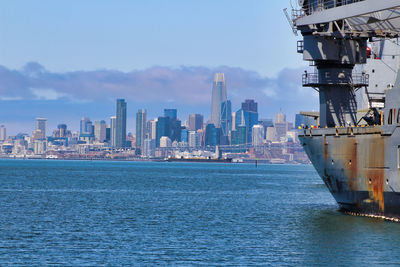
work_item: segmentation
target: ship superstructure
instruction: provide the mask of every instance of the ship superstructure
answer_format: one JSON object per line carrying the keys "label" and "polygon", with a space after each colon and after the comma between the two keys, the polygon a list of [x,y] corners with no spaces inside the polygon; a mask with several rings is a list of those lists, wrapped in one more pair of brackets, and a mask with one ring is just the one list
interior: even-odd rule
{"label": "ship superstructure", "polygon": [[299,130],[299,139],[315,168],[342,209],[352,212],[400,218],[400,81],[399,68],[398,39],[400,31],[400,0],[299,0],[299,8],[293,8],[290,22],[294,32],[300,31],[303,38],[297,45],[298,52],[303,54],[303,59],[315,67],[315,73],[303,73],[303,86],[315,88],[319,93],[320,110],[318,127],[305,127]]}

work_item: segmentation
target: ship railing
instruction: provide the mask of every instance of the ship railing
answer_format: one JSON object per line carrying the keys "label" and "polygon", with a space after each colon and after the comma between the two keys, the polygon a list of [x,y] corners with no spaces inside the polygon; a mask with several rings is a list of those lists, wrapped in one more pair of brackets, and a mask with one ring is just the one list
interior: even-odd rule
{"label": "ship railing", "polygon": [[295,10],[292,12],[292,16],[294,20],[304,16],[314,14],[312,13],[323,11],[327,9],[335,8],[337,7],[364,1],[366,0],[309,0],[308,3],[303,5],[301,10]]}
{"label": "ship railing", "polygon": [[360,73],[354,73],[350,76],[342,78],[328,78],[324,77],[323,79],[320,79],[318,73],[309,73],[305,72],[302,76],[302,85],[305,87],[317,87],[325,85],[347,85],[359,88],[364,87],[369,85],[369,76],[368,74]]}

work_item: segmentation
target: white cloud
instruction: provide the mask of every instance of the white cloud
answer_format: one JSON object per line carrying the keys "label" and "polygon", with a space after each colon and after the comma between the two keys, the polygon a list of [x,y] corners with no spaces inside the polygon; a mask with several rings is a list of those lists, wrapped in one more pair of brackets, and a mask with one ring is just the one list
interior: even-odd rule
{"label": "white cloud", "polygon": [[56,100],[60,98],[68,96],[67,95],[67,94],[55,91],[54,89],[33,88],[32,88],[31,87],[31,91],[35,98],[35,99],[40,100]]}

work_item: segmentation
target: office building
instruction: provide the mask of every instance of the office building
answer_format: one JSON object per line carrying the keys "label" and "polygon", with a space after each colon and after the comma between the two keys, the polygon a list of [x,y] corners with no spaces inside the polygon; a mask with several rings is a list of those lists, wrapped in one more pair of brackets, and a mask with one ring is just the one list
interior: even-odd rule
{"label": "office building", "polygon": [[164,109],[164,117],[168,117],[172,120],[177,119],[177,109]]}
{"label": "office building", "polygon": [[281,110],[275,117],[274,125],[274,129],[275,128],[278,140],[283,137],[286,137],[286,134],[289,129],[289,124],[290,123],[286,122],[286,114],[285,116]]}
{"label": "office building", "polygon": [[265,132],[264,134],[264,129],[263,125],[257,124],[259,125],[254,125],[252,131],[252,144],[254,147],[259,146],[261,146],[264,142],[264,138]]}
{"label": "office building", "polygon": [[203,125],[204,117],[202,115],[198,114],[190,114],[188,120],[189,126],[188,124],[189,128],[188,130],[192,131],[196,131],[200,129],[202,129]]}
{"label": "office building", "polygon": [[99,121],[97,121],[96,120],[94,129],[95,128],[94,132],[95,140],[102,143],[106,140],[106,128],[107,130],[106,122],[103,120]]}
{"label": "office building", "polygon": [[[258,114],[257,110],[255,111],[254,107],[257,107],[257,103],[254,103],[250,102],[252,100],[246,100],[247,102],[242,103],[242,107],[245,107],[246,109],[241,108],[236,112],[235,117],[235,129],[238,130],[238,126],[244,126],[248,129],[246,129],[247,136],[246,141],[247,139],[247,143],[251,143],[251,139],[252,137],[251,133],[254,125],[258,124]],[[248,102],[252,103],[251,107]]]}
{"label": "office building", "polygon": [[45,118],[36,118],[36,125],[35,130],[40,130],[42,134],[41,140],[42,138],[43,140],[46,136],[46,129],[47,119]]}
{"label": "office building", "polygon": [[120,148],[125,147],[126,147],[126,126],[127,116],[126,118],[127,110],[127,104],[124,99],[117,99],[116,106],[116,147]]}
{"label": "office building", "polygon": [[1,125],[0,128],[0,141],[5,141],[7,138],[7,130],[5,126],[3,125]]}
{"label": "office building", "polygon": [[198,132],[194,131],[189,131],[188,134],[188,143],[189,147],[194,148],[198,148],[200,145],[200,134]]}
{"label": "office building", "polygon": [[205,141],[205,146],[215,146],[220,144],[221,130],[221,128],[216,128],[213,124],[209,124],[206,126]]}
{"label": "office building", "polygon": [[160,147],[160,138],[163,136],[170,136],[171,131],[170,127],[171,125],[170,120],[171,122],[170,117],[158,117],[156,124],[156,147]]}
{"label": "office building", "polygon": [[211,116],[210,121],[216,128],[220,128],[221,126],[221,103],[227,101],[226,87],[224,73],[216,73],[214,79],[212,91]]}
{"label": "office building", "polygon": [[160,148],[167,148],[172,146],[172,142],[170,138],[167,136],[162,136],[160,139]]}
{"label": "office building", "polygon": [[111,116],[110,119],[110,141],[111,147],[116,147],[116,116]]}
{"label": "office building", "polygon": [[241,105],[242,109],[247,111],[254,112],[258,112],[258,105],[254,100],[250,99],[246,99]]}
{"label": "office building", "polygon": [[86,117],[83,117],[80,122],[80,135],[85,136],[92,136],[94,133],[93,129],[93,125],[90,119]]}
{"label": "office building", "polygon": [[142,154],[143,150],[145,137],[146,133],[146,121],[147,123],[146,114],[146,110],[144,109],[140,109],[136,114],[136,153],[138,154]]}
{"label": "office building", "polygon": [[[230,132],[232,129],[232,117],[231,102],[230,100],[226,100],[221,103],[221,127],[220,127],[222,132],[221,135],[225,137],[226,140],[229,134],[229,130]],[[228,144],[226,141],[224,143],[223,141],[222,144]]]}
{"label": "office building", "polygon": [[152,139],[148,138],[144,140],[144,144],[143,151],[142,155],[146,157],[155,157],[155,150],[156,148],[155,139]]}

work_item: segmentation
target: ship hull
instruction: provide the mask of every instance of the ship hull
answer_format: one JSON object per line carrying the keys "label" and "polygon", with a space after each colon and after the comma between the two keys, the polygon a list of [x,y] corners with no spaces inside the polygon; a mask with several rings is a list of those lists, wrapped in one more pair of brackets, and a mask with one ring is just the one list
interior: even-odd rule
{"label": "ship hull", "polygon": [[299,139],[311,162],[342,210],[353,213],[382,216],[400,219],[400,130],[396,127],[372,126],[374,127],[360,127],[313,129],[300,130]]}

